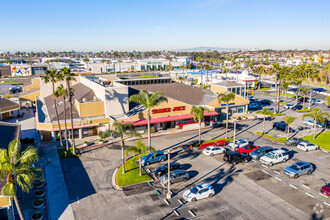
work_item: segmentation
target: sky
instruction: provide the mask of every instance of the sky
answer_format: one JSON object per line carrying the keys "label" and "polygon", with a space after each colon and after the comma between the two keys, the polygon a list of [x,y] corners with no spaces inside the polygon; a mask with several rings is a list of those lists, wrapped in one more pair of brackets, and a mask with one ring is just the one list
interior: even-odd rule
{"label": "sky", "polygon": [[330,0],[324,0],[121,0],[117,1],[107,0],[28,0],[13,0],[7,1],[1,0],[0,21],[0,51],[68,51],[72,50],[81,51],[98,51],[117,50],[121,51],[142,50],[172,50],[198,47],[202,46],[211,47],[234,48],[285,49],[330,49]]}

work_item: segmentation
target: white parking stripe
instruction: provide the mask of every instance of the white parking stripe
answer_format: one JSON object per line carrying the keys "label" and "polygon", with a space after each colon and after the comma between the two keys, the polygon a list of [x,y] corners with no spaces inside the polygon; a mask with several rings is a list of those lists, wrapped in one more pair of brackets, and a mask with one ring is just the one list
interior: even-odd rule
{"label": "white parking stripe", "polygon": [[183,205],[183,203],[179,198],[178,200],[181,205]]}
{"label": "white parking stripe", "polygon": [[280,175],[280,172],[279,172],[275,170],[274,171],[274,172]]}
{"label": "white parking stripe", "polygon": [[176,210],[174,210],[174,212],[178,217],[180,215],[178,211]]}
{"label": "white parking stripe", "polygon": [[320,195],[326,198],[328,198],[328,196],[322,193],[319,193]]}
{"label": "white parking stripe", "polygon": [[269,175],[270,175],[270,173],[264,170],[262,170],[263,172]]}
{"label": "white parking stripe", "polygon": [[280,181],[282,181],[282,179],[276,176],[274,177]]}
{"label": "white parking stripe", "polygon": [[302,186],[308,189],[310,189],[310,187],[306,186],[308,185],[302,184]]}
{"label": "white parking stripe", "polygon": [[291,184],[288,184],[293,188],[298,189],[295,185]]}
{"label": "white parking stripe", "polygon": [[325,204],[328,206],[330,206],[330,203],[324,201],[324,205]]}
{"label": "white parking stripe", "polygon": [[187,211],[194,217],[196,217],[196,214],[190,210]]}
{"label": "white parking stripe", "polygon": [[307,192],[305,194],[313,198],[315,198],[315,196]]}
{"label": "white parking stripe", "polygon": [[269,167],[263,164],[262,165],[263,167],[268,168],[269,168]]}

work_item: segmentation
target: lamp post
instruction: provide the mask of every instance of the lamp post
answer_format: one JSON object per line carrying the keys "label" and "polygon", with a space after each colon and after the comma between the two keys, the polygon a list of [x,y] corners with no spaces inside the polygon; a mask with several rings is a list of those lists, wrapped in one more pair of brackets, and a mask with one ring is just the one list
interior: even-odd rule
{"label": "lamp post", "polygon": [[171,199],[170,184],[171,184],[170,179],[170,156],[171,150],[168,150],[168,184],[167,182],[168,186],[168,191],[166,197],[167,199]]}
{"label": "lamp post", "polygon": [[236,119],[232,120],[234,121],[234,131],[233,144],[233,148],[235,151],[236,145],[235,143],[236,139]]}

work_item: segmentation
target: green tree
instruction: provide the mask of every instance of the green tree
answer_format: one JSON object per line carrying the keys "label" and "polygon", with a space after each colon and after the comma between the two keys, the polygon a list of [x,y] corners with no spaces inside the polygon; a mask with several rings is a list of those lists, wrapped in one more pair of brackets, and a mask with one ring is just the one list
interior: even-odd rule
{"label": "green tree", "polygon": [[325,117],[329,118],[330,116],[330,114],[328,112],[324,112],[319,108],[315,108],[311,111],[313,112],[306,113],[302,116],[302,120],[304,120],[304,118],[309,117],[314,119],[314,130],[313,139],[315,139],[316,131],[316,123],[319,122],[323,124],[324,124],[325,120]]}
{"label": "green tree", "polygon": [[201,63],[197,66],[200,68],[201,78],[200,86],[201,85],[203,84],[203,71],[204,65],[205,64]]}
{"label": "green tree", "polygon": [[[142,140],[138,140],[136,144],[136,146],[132,146],[128,147],[125,151],[125,153],[126,159],[130,153],[131,153],[134,158],[135,154],[139,154],[139,164],[140,176],[142,176],[142,171],[141,156],[142,154],[146,154],[147,153],[147,149],[145,144],[144,144]],[[156,149],[152,147],[151,146],[151,151],[154,153],[156,153]]]}
{"label": "green tree", "polygon": [[287,131],[287,139],[289,139],[290,130],[291,124],[298,118],[291,116],[284,116],[283,119],[283,121],[287,123],[288,124]]}
{"label": "green tree", "polygon": [[228,103],[233,100],[235,99],[235,94],[233,93],[222,93],[224,94],[219,94],[218,96],[218,100],[219,104],[224,103],[226,104],[226,140],[228,137],[228,122],[229,118],[228,120],[229,114],[229,107]]}
{"label": "green tree", "polygon": [[[141,134],[137,133],[134,129],[134,127],[133,125],[128,123],[126,124],[121,123],[119,122],[115,122],[113,125],[113,129],[110,131],[113,136],[115,137],[119,137],[120,139],[122,154],[122,172],[124,175],[125,171],[125,157],[124,152],[125,144],[124,137],[141,137]],[[150,149],[151,151],[151,147],[150,145]]]}
{"label": "green tree", "polygon": [[57,87],[53,95],[56,99],[60,97],[64,98],[63,99],[64,109],[64,114],[65,128],[66,150],[69,151],[68,138],[67,122],[66,115],[66,98],[68,94],[67,89],[66,90],[62,84],[61,85]]}
{"label": "green tree", "polygon": [[61,75],[62,73],[63,78],[66,83],[67,89],[69,92],[68,96],[69,100],[70,108],[71,129],[72,147],[72,154],[75,155],[76,155],[76,149],[74,137],[73,126],[73,107],[72,103],[74,95],[74,91],[71,87],[71,83],[72,81],[76,81],[74,72],[73,74],[70,69],[66,67],[62,68],[60,71]]}
{"label": "green tree", "polygon": [[271,111],[267,109],[269,108],[263,108],[262,110],[255,112],[258,114],[262,114],[263,116],[263,128],[262,132],[264,135],[265,127],[265,122],[266,116],[270,116],[272,118],[274,117],[274,113]]}
{"label": "green tree", "polygon": [[31,146],[27,147],[25,151],[21,152],[21,145],[18,139],[10,142],[8,149],[0,149],[0,173],[2,182],[6,177],[6,184],[2,187],[1,194],[3,195],[10,196],[15,202],[21,220],[25,219],[24,218],[19,205],[16,194],[17,187],[21,188],[23,192],[29,192],[32,188],[32,184],[36,178],[42,178],[42,173],[41,169],[33,167],[32,164],[36,161],[38,161],[38,150]]}
{"label": "green tree", "polygon": [[45,71],[45,75],[43,77],[42,75],[42,79],[47,85],[47,83],[51,83],[52,85],[52,95],[54,98],[54,105],[57,121],[59,129],[60,145],[62,147],[63,147],[62,138],[62,133],[60,123],[57,106],[56,98],[54,97],[55,91],[55,83],[59,81],[63,80],[63,76],[55,69],[50,69]]}
{"label": "green tree", "polygon": [[304,88],[299,91],[303,94],[303,107],[304,109],[305,101],[306,94],[310,92],[311,91],[310,88]]}
{"label": "green tree", "polygon": [[147,113],[148,131],[148,146],[151,147],[151,137],[150,128],[151,112],[151,108],[155,107],[159,105],[164,102],[168,102],[168,100],[164,95],[162,92],[158,91],[150,95],[148,91],[143,89],[137,94],[130,96],[129,101],[130,102],[134,102],[143,106],[147,109]]}
{"label": "green tree", "polygon": [[204,112],[206,111],[208,112],[209,110],[201,106],[198,107],[194,106],[191,109],[191,114],[195,115],[194,116],[194,121],[198,121],[199,127],[199,145],[201,142],[201,123],[204,118]]}
{"label": "green tree", "polygon": [[208,77],[209,73],[208,75],[210,69],[211,71],[213,68],[211,65],[207,64],[203,67],[207,70],[206,79],[206,85],[208,85]]}
{"label": "green tree", "polygon": [[287,82],[283,82],[282,85],[283,90],[284,88],[285,94],[285,98],[284,102],[286,102],[287,98],[287,91],[289,87],[289,85],[292,83]]}

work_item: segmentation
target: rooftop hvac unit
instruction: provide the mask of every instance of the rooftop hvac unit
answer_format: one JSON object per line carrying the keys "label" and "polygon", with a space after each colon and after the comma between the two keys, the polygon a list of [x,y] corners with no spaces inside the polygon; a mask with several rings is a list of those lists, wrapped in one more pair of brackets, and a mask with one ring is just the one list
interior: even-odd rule
{"label": "rooftop hvac unit", "polygon": [[83,103],[87,101],[86,97],[85,99],[84,97],[82,100]]}
{"label": "rooftop hvac unit", "polygon": [[95,95],[93,98],[94,103],[95,102],[97,102],[97,97]]}

